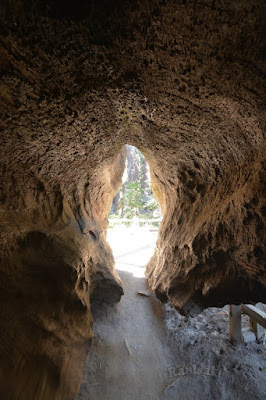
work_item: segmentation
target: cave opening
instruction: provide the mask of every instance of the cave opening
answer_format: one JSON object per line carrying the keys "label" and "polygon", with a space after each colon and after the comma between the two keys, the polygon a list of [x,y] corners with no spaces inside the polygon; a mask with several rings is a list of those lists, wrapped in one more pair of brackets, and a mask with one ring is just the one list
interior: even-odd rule
{"label": "cave opening", "polygon": [[137,147],[130,145],[125,145],[125,167],[122,179],[122,185],[114,197],[109,215],[109,220],[108,239],[114,253],[117,272],[125,271],[138,278],[144,278],[145,274],[145,267],[153,253],[157,237],[162,216],[161,208],[153,193],[149,165],[145,157]]}
{"label": "cave opening", "polygon": [[[78,392],[87,355],[90,349],[79,400],[155,399],[188,399],[265,398],[264,376],[265,352],[255,335],[251,335],[256,342],[234,347],[229,344],[228,310],[210,312],[207,308],[266,302],[265,245],[265,177],[264,4],[261,0],[212,1],[157,1],[21,0],[0,2],[0,174],[1,178],[0,191],[0,400],[74,400]],[[146,213],[128,216],[123,203],[123,216],[110,218],[109,241],[115,253],[117,273],[110,245],[106,241],[109,211],[123,174],[124,156],[120,151],[126,143],[137,146],[149,162],[154,193],[159,200],[163,213],[155,248],[144,248],[149,231],[159,227],[142,223]],[[101,301],[97,320],[92,314],[91,303]],[[162,317],[153,309],[165,311],[168,317],[164,326]],[[110,234],[116,230],[119,234],[114,244]],[[148,250],[153,254],[145,270]],[[119,224],[115,219],[133,219]],[[136,225],[136,236],[129,235]],[[148,297],[138,295],[146,290]],[[167,304],[160,306],[158,298]]]}

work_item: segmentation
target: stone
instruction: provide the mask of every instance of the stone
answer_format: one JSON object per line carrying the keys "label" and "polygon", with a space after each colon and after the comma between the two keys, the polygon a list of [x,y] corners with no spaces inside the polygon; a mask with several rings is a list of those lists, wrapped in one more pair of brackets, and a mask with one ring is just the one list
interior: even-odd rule
{"label": "stone", "polygon": [[18,2],[0,2],[1,37],[0,44],[1,179],[0,192],[1,249],[0,282],[1,287],[0,318],[0,398],[27,400],[72,399],[78,391],[84,364],[92,337],[90,302],[118,302],[123,292],[110,247],[106,241],[107,218],[111,203],[121,184],[125,158],[124,145],[135,145],[145,156],[150,166],[153,190],[164,212],[155,251],[146,272],[149,285],[162,301],[169,301],[184,315],[194,315],[211,306],[265,301],[265,206],[263,194],[265,187],[264,161],[265,99],[263,80],[263,4],[260,0],[212,1],[193,2],[169,0],[119,1],[60,1],[22,0]]}
{"label": "stone", "polygon": [[256,342],[256,334],[251,330],[247,328],[243,328],[245,329],[242,329],[242,335],[244,343],[247,343]]}

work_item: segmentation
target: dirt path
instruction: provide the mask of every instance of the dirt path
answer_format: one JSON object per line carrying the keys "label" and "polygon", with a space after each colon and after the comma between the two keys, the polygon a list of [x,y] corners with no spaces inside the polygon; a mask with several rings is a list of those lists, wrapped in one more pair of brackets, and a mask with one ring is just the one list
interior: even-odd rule
{"label": "dirt path", "polygon": [[[108,238],[115,255],[117,269],[122,279],[125,293],[119,305],[103,310],[94,310],[94,341],[86,367],[83,383],[80,394],[79,399],[116,400],[155,400],[167,385],[169,380],[168,369],[173,363],[173,358],[171,354],[171,349],[166,346],[167,339],[162,316],[162,306],[154,296],[146,297],[140,296],[137,291],[147,291],[144,275],[145,265],[152,254],[157,233],[150,234],[149,242],[141,235],[133,238],[126,230],[126,236],[119,234],[119,241],[115,232]],[[122,237],[127,238],[121,244]]]}
{"label": "dirt path", "polygon": [[[108,239],[114,252],[117,270],[122,278],[125,294],[118,305],[93,309],[94,321],[94,338],[85,369],[83,381],[77,400],[188,400],[192,399],[203,400],[242,400],[255,399],[262,400],[265,387],[263,345],[251,345],[234,348],[228,341],[228,314],[226,310],[209,309],[196,318],[187,320],[169,306],[164,306],[152,295],[148,297],[140,296],[137,291],[147,291],[144,275],[145,266],[153,252],[157,234],[142,230],[136,232],[129,230],[113,229]],[[176,380],[176,384],[164,392],[168,385]]]}

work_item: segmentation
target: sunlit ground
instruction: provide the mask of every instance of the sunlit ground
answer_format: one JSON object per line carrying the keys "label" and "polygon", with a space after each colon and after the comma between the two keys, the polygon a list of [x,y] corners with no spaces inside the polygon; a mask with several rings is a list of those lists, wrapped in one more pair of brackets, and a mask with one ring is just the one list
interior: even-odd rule
{"label": "sunlit ground", "polygon": [[125,271],[131,273],[134,277],[143,278],[145,275],[145,268],[154,251],[158,233],[157,229],[149,227],[139,227],[138,225],[127,227],[122,224],[108,230],[107,239],[113,251],[115,259],[116,267],[117,271]]}

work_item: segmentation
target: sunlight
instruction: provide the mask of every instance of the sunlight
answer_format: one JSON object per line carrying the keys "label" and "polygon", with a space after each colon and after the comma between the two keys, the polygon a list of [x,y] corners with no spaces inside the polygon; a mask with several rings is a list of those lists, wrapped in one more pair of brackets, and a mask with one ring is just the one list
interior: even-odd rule
{"label": "sunlight", "polygon": [[123,271],[131,273],[134,277],[139,278],[144,278],[145,276],[145,270],[143,267],[139,267],[135,265],[131,265],[123,263],[118,262],[117,261],[116,266],[117,271]]}
{"label": "sunlight", "polygon": [[109,216],[110,227],[114,226],[116,223],[129,225],[133,224],[142,226],[146,224],[154,226],[158,228],[161,218],[161,211],[160,206],[156,200],[152,191],[149,166],[144,156],[136,147],[127,145],[126,165],[122,180],[123,183],[120,189],[114,198]]}
{"label": "sunlight", "polygon": [[127,145],[126,167],[123,176],[123,184],[114,199],[109,216],[109,226],[107,239],[113,250],[117,271],[125,271],[130,273],[137,278],[144,278],[146,266],[153,253],[157,237],[159,225],[161,220],[161,210],[152,192],[149,166],[145,158],[142,154],[136,147]]}
{"label": "sunlight", "polygon": [[145,268],[153,253],[157,237],[157,231],[152,231],[145,227],[141,228],[139,227],[124,227],[121,225],[108,230],[107,239],[113,251],[116,263],[116,269],[119,271],[125,271],[130,273],[137,278],[145,278]]}

